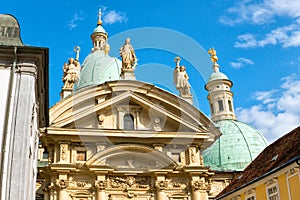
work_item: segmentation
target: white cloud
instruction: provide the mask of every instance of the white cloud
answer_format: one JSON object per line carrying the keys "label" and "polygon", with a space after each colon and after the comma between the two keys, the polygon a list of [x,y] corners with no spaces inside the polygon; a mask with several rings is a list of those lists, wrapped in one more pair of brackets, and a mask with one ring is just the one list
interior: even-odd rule
{"label": "white cloud", "polygon": [[249,108],[237,108],[237,115],[239,120],[250,124],[257,128],[267,139],[270,142],[272,142],[283,135],[300,125],[300,77],[296,75],[292,75],[282,79],[283,83],[278,89],[264,92],[259,92],[255,94],[255,98],[259,103]]}
{"label": "white cloud", "polygon": [[128,18],[127,20],[126,13],[122,12],[118,12],[114,10],[112,10],[110,11],[106,14],[104,15],[103,19],[104,23],[111,24],[118,23],[122,23],[127,22]]}
{"label": "white cloud", "polygon": [[300,17],[300,0],[264,0],[260,3],[253,3],[253,1],[243,0],[238,3],[234,6],[226,10],[226,14],[220,18],[220,22],[227,25],[233,26],[237,24],[248,23],[255,24],[259,24],[259,25],[268,23],[272,22],[272,19],[276,16],[282,17],[283,16],[292,18],[296,18]]}
{"label": "white cloud", "polygon": [[73,16],[69,23],[68,24],[69,29],[71,30],[77,27],[78,23],[79,22],[84,20],[85,19],[84,15],[82,11],[78,11],[80,12],[76,12]]}
{"label": "white cloud", "polygon": [[268,45],[280,45],[285,48],[290,47],[295,47],[300,46],[300,25],[299,20],[293,24],[291,24],[287,26],[279,27],[266,34],[263,36],[254,35],[249,33],[238,36],[238,41],[234,43],[236,48],[249,48],[260,47],[264,47]]}
{"label": "white cloud", "polygon": [[[272,29],[265,33],[257,35],[249,33],[238,36],[238,40],[235,44],[235,48],[245,48],[264,47],[268,45],[280,45],[283,47],[295,47],[300,46],[300,0],[263,0],[259,3],[253,3],[253,1],[247,0],[243,0],[238,3],[234,6],[227,9],[225,15],[220,18],[220,22],[226,25],[233,26],[240,24],[265,25],[272,24]],[[278,26],[276,22],[282,19],[289,21],[289,25],[282,26]],[[265,26],[265,30],[267,30]]]}
{"label": "white cloud", "polygon": [[231,67],[236,68],[234,69],[238,69],[244,67],[246,65],[251,65],[255,63],[251,60],[246,58],[239,58],[234,62],[230,62]]}

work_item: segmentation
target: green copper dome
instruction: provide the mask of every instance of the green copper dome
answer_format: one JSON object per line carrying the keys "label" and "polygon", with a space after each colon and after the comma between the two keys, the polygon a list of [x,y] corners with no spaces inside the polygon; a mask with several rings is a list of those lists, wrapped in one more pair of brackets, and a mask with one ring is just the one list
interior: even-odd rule
{"label": "green copper dome", "polygon": [[76,86],[76,90],[78,90],[85,87],[96,85],[103,83],[107,81],[118,80],[120,79],[120,75],[122,63],[119,59],[110,56],[105,54],[104,51],[100,50],[96,50],[87,56],[83,63],[81,71],[79,80]]}
{"label": "green copper dome", "polygon": [[99,25],[94,29],[94,33],[106,33],[105,29],[101,26],[103,25]]}
{"label": "green copper dome", "polygon": [[251,162],[255,159],[255,158],[267,145],[266,139],[256,130],[250,126],[244,123],[238,121],[232,120],[223,120],[215,123],[220,129],[222,133],[221,137],[216,140],[210,147],[203,152],[204,164],[214,170],[223,171],[229,170],[230,171],[241,171]]}
{"label": "green copper dome", "polygon": [[223,73],[219,72],[213,72],[210,77],[208,81],[209,82],[215,80],[223,79],[227,79],[228,81],[228,77]]}

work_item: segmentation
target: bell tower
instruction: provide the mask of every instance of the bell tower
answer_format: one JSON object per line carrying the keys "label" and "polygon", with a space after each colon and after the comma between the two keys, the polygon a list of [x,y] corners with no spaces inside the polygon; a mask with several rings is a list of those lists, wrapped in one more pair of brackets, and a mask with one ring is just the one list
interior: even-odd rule
{"label": "bell tower", "polygon": [[211,59],[213,63],[213,72],[210,77],[209,80],[205,86],[205,88],[209,93],[207,97],[209,101],[210,105],[211,115],[212,120],[215,122],[226,119],[231,119],[236,120],[236,116],[234,112],[233,99],[233,93],[231,92],[231,88],[234,84],[229,80],[227,76],[219,71],[219,65],[217,64],[218,58],[216,55],[216,50],[212,48],[210,49],[209,49],[208,53],[211,54]]}

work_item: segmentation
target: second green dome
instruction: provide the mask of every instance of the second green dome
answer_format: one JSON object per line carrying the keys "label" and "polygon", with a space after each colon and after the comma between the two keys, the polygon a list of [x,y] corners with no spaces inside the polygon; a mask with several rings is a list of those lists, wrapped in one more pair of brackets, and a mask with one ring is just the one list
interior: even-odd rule
{"label": "second green dome", "polygon": [[203,152],[204,164],[211,167],[211,169],[221,171],[242,171],[248,164],[252,162],[261,151],[267,146],[267,142],[263,135],[262,135],[256,130],[250,126],[244,123],[234,120],[222,120],[215,123],[221,129],[222,135],[207,149]]}

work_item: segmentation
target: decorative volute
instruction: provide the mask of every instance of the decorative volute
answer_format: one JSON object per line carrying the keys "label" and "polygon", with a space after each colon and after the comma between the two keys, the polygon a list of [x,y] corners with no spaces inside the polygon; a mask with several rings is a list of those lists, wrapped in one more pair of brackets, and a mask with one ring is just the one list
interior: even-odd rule
{"label": "decorative volute", "polygon": [[210,48],[212,49],[209,49],[208,53],[211,54],[211,59],[213,63],[212,67],[214,72],[210,76],[209,80],[205,86],[205,88],[209,93],[207,97],[209,101],[210,105],[211,113],[212,120],[215,122],[226,119],[231,119],[235,120],[236,116],[234,112],[233,99],[233,93],[231,92],[231,88],[233,84],[228,78],[227,76],[219,71],[219,65],[217,64],[218,58],[216,54],[216,50],[214,48]]}

